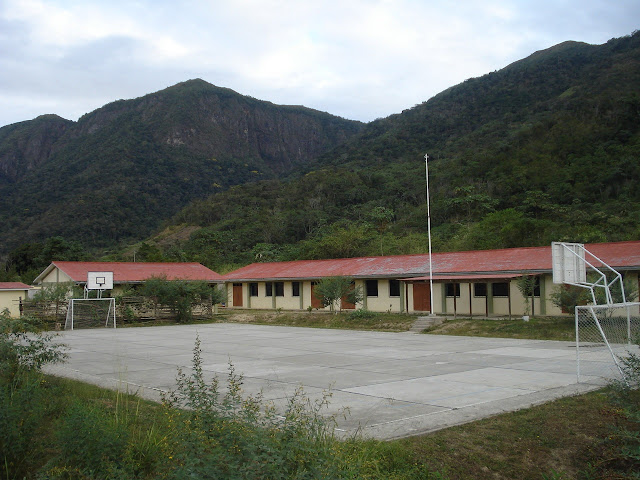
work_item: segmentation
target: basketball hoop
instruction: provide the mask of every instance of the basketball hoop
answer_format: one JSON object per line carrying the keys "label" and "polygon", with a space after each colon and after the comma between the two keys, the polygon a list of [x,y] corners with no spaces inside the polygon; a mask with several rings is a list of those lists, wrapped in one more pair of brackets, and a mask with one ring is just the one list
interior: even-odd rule
{"label": "basketball hoop", "polygon": [[113,272],[88,272],[87,282],[84,291],[85,298],[88,298],[89,291],[93,290],[97,291],[97,297],[101,298],[103,291],[113,289]]}

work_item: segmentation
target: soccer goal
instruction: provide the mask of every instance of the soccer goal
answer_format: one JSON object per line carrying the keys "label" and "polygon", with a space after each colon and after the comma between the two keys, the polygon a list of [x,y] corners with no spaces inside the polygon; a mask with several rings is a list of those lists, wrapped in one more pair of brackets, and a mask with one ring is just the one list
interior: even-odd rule
{"label": "soccer goal", "polygon": [[[76,328],[87,328],[110,327],[116,328],[116,309],[115,298],[102,298],[102,291],[113,289],[113,272],[88,272],[87,279],[84,290],[84,298],[70,299],[65,324],[65,330],[72,330]],[[89,292],[96,291],[96,298],[89,298]]]}
{"label": "soccer goal", "polygon": [[81,299],[70,299],[65,324],[65,330],[72,330],[78,328],[92,328],[109,327],[116,328],[115,298],[85,298]]}
{"label": "soccer goal", "polygon": [[640,303],[627,302],[622,275],[586,249],[583,244],[575,243],[552,242],[552,255],[553,283],[571,285],[587,289],[591,300],[585,305],[575,307],[576,352],[577,366],[577,382],[604,384],[614,378],[624,378],[624,371],[620,362],[631,353],[637,353],[640,330]]}
{"label": "soccer goal", "polygon": [[634,302],[627,303],[577,306],[575,310],[577,365],[578,382],[587,383],[605,384],[612,379],[623,379],[623,370],[620,362],[632,353],[637,355],[640,351],[636,342],[640,339],[640,303]]}

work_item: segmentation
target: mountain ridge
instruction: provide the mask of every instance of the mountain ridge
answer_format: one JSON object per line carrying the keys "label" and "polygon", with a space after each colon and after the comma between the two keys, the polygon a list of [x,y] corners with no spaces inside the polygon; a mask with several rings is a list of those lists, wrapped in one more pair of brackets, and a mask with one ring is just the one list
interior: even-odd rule
{"label": "mountain ridge", "polygon": [[[54,148],[56,162],[44,162],[30,174],[38,181],[14,183],[24,192],[4,200],[0,183],[0,226],[0,233],[17,245],[56,235],[82,240],[85,247],[103,253],[111,248],[111,258],[126,257],[132,250],[120,246],[130,242],[140,259],[196,260],[218,270],[257,259],[319,258],[392,253],[421,253],[426,246],[424,154],[429,152],[434,249],[476,249],[542,245],[554,240],[594,242],[640,238],[640,94],[640,34],[636,33],[598,45],[569,41],[532,54],[500,70],[466,80],[405,111],[363,125],[299,106],[282,106],[244,96],[196,78],[136,99],[115,101],[78,119],[79,126],[61,133],[65,141]],[[109,161],[116,160],[120,181],[92,190],[82,189],[100,179]],[[98,222],[80,208],[68,208],[85,202],[110,212]],[[28,199],[30,207],[47,213],[36,217],[13,207]],[[203,148],[209,137],[222,154]],[[38,197],[54,198],[61,200],[50,206]],[[308,154],[300,159],[301,148]]]}
{"label": "mountain ridge", "polygon": [[[0,233],[6,238],[0,248],[4,252],[22,242],[55,235],[76,236],[85,244],[107,245],[126,237],[137,238],[139,226],[147,233],[191,200],[235,184],[283,175],[358,132],[363,124],[302,107],[281,106],[240,95],[231,90],[213,86],[202,80],[191,80],[135,99],[115,101],[84,115],[76,122],[48,116],[0,128]],[[144,207],[121,195],[128,191],[139,196],[140,202],[148,202],[150,218]],[[32,145],[39,136],[46,149],[36,151]],[[93,219],[86,210],[94,207]],[[121,235],[115,220],[123,225]],[[29,205],[27,211],[15,205]],[[134,220],[126,220],[133,213]]]}

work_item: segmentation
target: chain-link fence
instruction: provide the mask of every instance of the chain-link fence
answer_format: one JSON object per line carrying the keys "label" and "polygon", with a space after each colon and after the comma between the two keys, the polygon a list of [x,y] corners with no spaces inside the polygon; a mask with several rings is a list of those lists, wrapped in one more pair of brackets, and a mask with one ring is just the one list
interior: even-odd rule
{"label": "chain-link fence", "polygon": [[620,360],[631,353],[640,353],[638,345],[640,341],[640,303],[629,303],[625,304],[601,305],[590,305],[576,307],[577,368],[578,381],[584,383],[605,384],[611,380],[621,378]]}

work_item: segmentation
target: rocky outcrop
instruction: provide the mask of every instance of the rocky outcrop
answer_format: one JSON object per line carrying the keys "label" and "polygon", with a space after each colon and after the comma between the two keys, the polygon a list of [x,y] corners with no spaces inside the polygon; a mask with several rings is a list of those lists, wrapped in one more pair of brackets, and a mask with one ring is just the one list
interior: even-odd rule
{"label": "rocky outcrop", "polygon": [[46,161],[50,157],[53,147],[73,123],[55,115],[43,115],[31,121],[13,124],[0,129],[0,182],[4,179],[8,184],[16,181]]}

